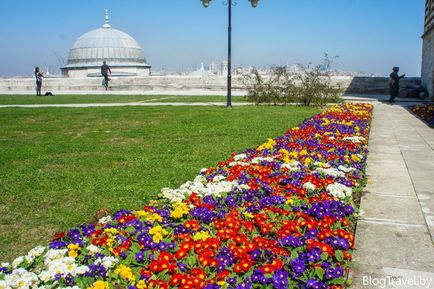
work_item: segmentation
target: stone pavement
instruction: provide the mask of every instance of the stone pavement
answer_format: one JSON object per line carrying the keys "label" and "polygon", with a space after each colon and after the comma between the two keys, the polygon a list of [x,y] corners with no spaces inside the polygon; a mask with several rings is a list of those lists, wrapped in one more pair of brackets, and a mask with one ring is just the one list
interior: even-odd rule
{"label": "stone pavement", "polygon": [[367,169],[368,181],[366,192],[361,201],[361,215],[358,222],[356,232],[356,251],[353,259],[356,264],[350,275],[353,282],[349,289],[388,288],[434,288],[434,130],[410,113],[401,105],[391,105],[378,102],[374,102],[374,112],[369,143],[368,165]]}

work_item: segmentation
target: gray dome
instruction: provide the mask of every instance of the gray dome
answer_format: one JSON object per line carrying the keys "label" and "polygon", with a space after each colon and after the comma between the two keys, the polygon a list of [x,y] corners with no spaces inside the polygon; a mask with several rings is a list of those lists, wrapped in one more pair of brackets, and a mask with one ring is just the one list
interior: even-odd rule
{"label": "gray dome", "polygon": [[112,67],[121,66],[149,67],[147,63],[142,49],[135,39],[126,33],[116,29],[112,28],[108,22],[108,18],[106,15],[106,21],[103,27],[89,31],[78,38],[71,49],[65,68],[93,67],[100,66],[104,60]]}

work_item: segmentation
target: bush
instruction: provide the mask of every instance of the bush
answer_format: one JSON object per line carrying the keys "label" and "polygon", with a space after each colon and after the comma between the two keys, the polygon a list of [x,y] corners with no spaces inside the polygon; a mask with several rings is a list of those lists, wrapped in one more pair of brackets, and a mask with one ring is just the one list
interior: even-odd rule
{"label": "bush", "polygon": [[331,80],[331,63],[326,54],[325,66],[317,66],[312,69],[307,69],[302,66],[300,71],[295,72],[291,71],[285,66],[274,67],[269,76],[263,76],[254,68],[250,74],[246,75],[245,82],[248,92],[247,96],[248,100],[257,104],[262,103],[278,104],[299,103],[307,106],[314,105],[322,106],[328,103],[338,101],[342,92],[340,85],[332,85]]}

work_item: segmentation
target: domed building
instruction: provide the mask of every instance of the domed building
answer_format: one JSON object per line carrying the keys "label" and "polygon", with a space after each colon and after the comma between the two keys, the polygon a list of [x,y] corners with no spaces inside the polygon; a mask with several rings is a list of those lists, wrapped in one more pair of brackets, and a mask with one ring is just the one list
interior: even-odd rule
{"label": "domed building", "polygon": [[112,28],[109,22],[107,9],[106,11],[105,22],[102,28],[92,30],[84,34],[77,39],[70,51],[67,63],[61,70],[63,75],[74,78],[89,77],[101,77],[100,68],[104,60],[111,67],[112,76],[149,76],[151,67],[146,61],[143,50],[134,38],[122,31]]}

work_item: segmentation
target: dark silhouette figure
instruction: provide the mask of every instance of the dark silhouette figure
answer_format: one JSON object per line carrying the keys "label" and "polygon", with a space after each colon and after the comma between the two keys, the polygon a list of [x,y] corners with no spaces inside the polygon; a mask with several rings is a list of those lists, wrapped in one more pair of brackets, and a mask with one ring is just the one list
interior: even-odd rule
{"label": "dark silhouette figure", "polygon": [[399,91],[400,87],[399,82],[404,76],[405,78],[405,74],[404,74],[400,76],[398,75],[399,69],[399,67],[393,67],[393,70],[391,74],[390,75],[389,83],[390,93],[390,97],[389,101],[390,103],[394,103],[395,98],[399,95]]}
{"label": "dark silhouette figure", "polygon": [[112,74],[111,73],[111,70],[109,66],[106,63],[106,61],[103,61],[103,65],[101,67],[101,74],[103,75],[104,79],[103,86],[104,84],[106,91],[108,88],[108,81],[109,83],[108,73]]}
{"label": "dark silhouette figure", "polygon": [[36,67],[34,72],[36,81],[36,94],[37,96],[41,96],[42,94],[41,95],[42,81],[43,76],[44,78],[43,72],[38,68],[40,67]]}

